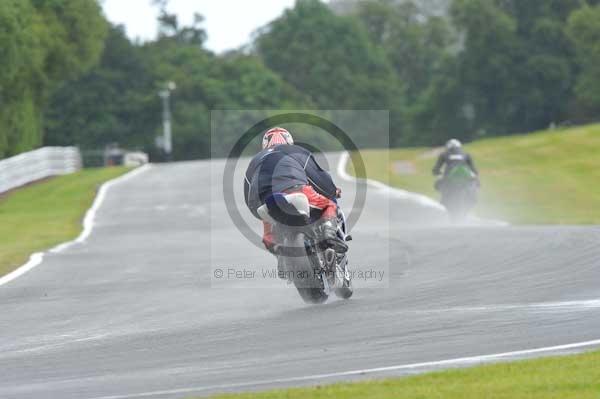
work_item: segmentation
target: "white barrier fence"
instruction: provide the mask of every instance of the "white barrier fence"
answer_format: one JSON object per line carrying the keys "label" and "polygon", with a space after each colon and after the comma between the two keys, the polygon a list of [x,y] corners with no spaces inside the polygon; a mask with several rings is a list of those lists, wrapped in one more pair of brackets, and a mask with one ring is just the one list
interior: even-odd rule
{"label": "white barrier fence", "polygon": [[72,173],[80,169],[82,165],[81,155],[77,147],[44,147],[39,149],[14,156],[0,161],[0,194],[17,187],[42,179],[52,176]]}

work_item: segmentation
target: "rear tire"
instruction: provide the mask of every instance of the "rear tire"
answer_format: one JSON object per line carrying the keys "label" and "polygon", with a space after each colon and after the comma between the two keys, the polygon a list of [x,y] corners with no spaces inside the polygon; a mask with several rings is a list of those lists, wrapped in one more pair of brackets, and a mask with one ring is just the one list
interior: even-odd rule
{"label": "rear tire", "polygon": [[477,195],[478,187],[475,181],[471,181],[468,186],[460,187],[448,188],[446,192],[442,193],[442,205],[444,205],[447,210],[452,223],[460,223],[465,221],[468,217],[470,212],[477,205]]}
{"label": "rear tire", "polygon": [[328,298],[328,296],[323,289],[313,288],[297,288],[298,292],[305,303],[310,304],[322,304],[326,302]]}
{"label": "rear tire", "polygon": [[339,298],[346,300],[352,297],[353,293],[353,289],[350,283],[350,286],[346,286],[336,289],[335,292],[336,296]]}
{"label": "rear tire", "polygon": [[[297,257],[285,257],[286,265],[292,270],[295,277],[293,282],[297,289],[299,294],[306,304],[322,304],[327,301],[328,295],[325,291],[321,280],[315,278],[315,272],[307,252],[305,256]],[[284,244],[288,247],[299,248],[304,248],[304,234],[298,234]]]}
{"label": "rear tire", "polygon": [[448,193],[444,199],[443,204],[445,207],[449,216],[450,221],[455,224],[461,223],[465,220],[468,213],[468,209],[466,208],[465,199],[463,193],[459,192],[451,192],[453,193]]}

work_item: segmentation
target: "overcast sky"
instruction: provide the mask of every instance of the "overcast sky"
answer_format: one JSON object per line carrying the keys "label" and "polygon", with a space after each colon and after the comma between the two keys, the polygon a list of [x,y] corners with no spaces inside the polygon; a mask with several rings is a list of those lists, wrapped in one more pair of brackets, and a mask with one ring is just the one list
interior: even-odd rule
{"label": "overcast sky", "polygon": [[[258,28],[266,24],[281,14],[285,8],[293,6],[295,0],[170,0],[169,5],[169,10],[176,13],[179,17],[181,23],[188,24],[192,21],[194,12],[198,12],[205,17],[204,27],[208,34],[207,47],[213,51],[220,52],[238,47],[249,42],[251,33]],[[147,40],[155,37],[157,29],[156,19],[157,15],[157,8],[151,5],[151,0],[102,0],[105,13],[111,22],[125,25],[129,37]]]}

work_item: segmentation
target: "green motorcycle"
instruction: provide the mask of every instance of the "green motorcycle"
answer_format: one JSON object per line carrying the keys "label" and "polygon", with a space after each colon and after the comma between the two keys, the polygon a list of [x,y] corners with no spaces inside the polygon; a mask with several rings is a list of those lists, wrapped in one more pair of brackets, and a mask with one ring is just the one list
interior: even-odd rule
{"label": "green motorcycle", "polygon": [[457,222],[464,220],[475,205],[476,206],[479,187],[479,182],[475,173],[466,165],[460,165],[455,167],[447,173],[446,177],[440,182],[439,187],[441,194],[441,202],[447,210],[452,221]]}

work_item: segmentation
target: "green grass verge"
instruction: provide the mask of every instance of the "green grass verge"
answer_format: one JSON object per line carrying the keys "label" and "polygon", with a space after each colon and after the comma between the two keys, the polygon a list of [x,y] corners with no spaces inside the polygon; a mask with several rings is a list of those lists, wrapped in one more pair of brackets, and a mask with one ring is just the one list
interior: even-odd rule
{"label": "green grass verge", "polygon": [[[479,216],[501,219],[512,223],[531,224],[600,224],[600,135],[600,125],[590,125],[582,127],[482,140],[469,144],[466,148],[473,156],[482,176],[482,188],[480,202],[476,211]],[[433,180],[431,171],[436,159],[429,153],[432,149],[419,148],[415,149],[403,149],[367,151],[361,153],[366,164],[368,177],[411,191],[423,193],[435,198],[439,198],[432,188]],[[413,175],[399,170],[400,162],[404,162],[404,169],[414,167]]]}
{"label": "green grass verge", "polygon": [[126,172],[128,168],[105,168],[101,169],[88,169],[69,175],[57,177],[13,191],[0,198],[0,276],[4,275],[22,265],[32,253],[50,248],[60,243],[76,238],[82,229],[82,219],[86,211],[91,205],[95,197],[97,189],[102,183]]}
{"label": "green grass verge", "polygon": [[420,376],[355,383],[339,384],[296,389],[280,390],[266,392],[215,396],[214,399],[273,399],[278,398],[297,399],[303,398],[319,399],[324,398],[363,399],[532,399],[600,399],[600,351],[585,354],[497,364],[425,374]]}

